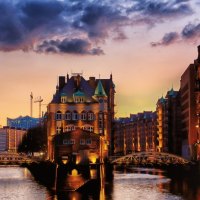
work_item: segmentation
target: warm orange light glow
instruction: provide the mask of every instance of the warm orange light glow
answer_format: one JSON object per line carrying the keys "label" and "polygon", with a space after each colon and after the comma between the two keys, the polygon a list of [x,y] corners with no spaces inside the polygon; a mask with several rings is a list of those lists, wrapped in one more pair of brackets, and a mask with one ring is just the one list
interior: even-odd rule
{"label": "warm orange light glow", "polygon": [[76,159],[76,164],[78,165],[79,164],[81,160],[80,156],[77,156]]}
{"label": "warm orange light glow", "polygon": [[97,155],[94,155],[94,154],[90,156],[89,159],[92,163],[93,164],[95,164],[97,159]]}
{"label": "warm orange light glow", "polygon": [[67,164],[68,160],[62,160],[63,164]]}
{"label": "warm orange light glow", "polygon": [[73,169],[72,172],[72,176],[78,176],[78,171],[75,169]]}
{"label": "warm orange light glow", "polygon": [[95,169],[90,169],[90,178],[92,179],[96,179],[97,177],[97,170]]}

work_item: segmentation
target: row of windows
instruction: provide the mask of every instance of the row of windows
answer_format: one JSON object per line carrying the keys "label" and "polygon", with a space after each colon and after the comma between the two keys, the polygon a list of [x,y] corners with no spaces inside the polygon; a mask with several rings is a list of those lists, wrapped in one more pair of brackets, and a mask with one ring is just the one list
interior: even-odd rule
{"label": "row of windows", "polygon": [[[91,145],[92,144],[92,140],[90,139],[80,139],[80,145]],[[71,145],[75,144],[75,140],[73,139],[71,139],[67,140],[69,139],[64,139],[63,142],[63,144]]]}
{"label": "row of windows", "polygon": [[[66,125],[65,130],[62,131],[67,132],[71,131],[76,130],[77,126],[69,125],[71,126],[67,126]],[[83,126],[82,129],[87,131],[92,132],[94,131],[94,127],[89,125],[85,125],[87,126]],[[61,129],[63,129],[61,127],[57,127],[56,130],[56,131],[58,134],[61,133]]]}
{"label": "row of windows", "polygon": [[[74,96],[73,99],[75,103],[84,103],[85,101],[85,97]],[[67,101],[67,96],[62,96],[61,99],[61,103],[66,103]]]}
{"label": "row of windows", "polygon": [[75,111],[73,112],[67,112],[63,115],[59,110],[56,114],[56,120],[63,120],[61,119],[70,120],[79,120],[79,119],[83,120],[87,120],[91,121],[94,120],[95,117],[93,112],[87,112],[89,113],[83,112],[81,114],[77,114],[79,113]]}

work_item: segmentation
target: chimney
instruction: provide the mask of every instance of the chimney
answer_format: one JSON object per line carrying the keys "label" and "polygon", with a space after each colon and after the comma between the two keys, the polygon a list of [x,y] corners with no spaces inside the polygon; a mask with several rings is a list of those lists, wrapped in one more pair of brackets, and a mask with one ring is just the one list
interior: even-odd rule
{"label": "chimney", "polygon": [[94,88],[96,87],[95,78],[96,77],[89,77],[89,85]]}
{"label": "chimney", "polygon": [[200,61],[200,45],[196,48],[198,48],[198,56],[197,60]]}
{"label": "chimney", "polygon": [[59,89],[62,89],[64,87],[65,83],[65,76],[59,76]]}

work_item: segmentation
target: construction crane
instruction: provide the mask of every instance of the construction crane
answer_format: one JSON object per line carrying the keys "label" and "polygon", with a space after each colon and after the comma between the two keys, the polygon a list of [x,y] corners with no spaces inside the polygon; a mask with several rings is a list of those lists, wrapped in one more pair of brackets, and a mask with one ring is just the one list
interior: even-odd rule
{"label": "construction crane", "polygon": [[30,98],[30,117],[34,116],[33,115],[33,93],[31,91]]}
{"label": "construction crane", "polygon": [[41,97],[42,96],[40,96],[36,98],[34,102],[35,103],[39,103],[39,120],[41,117],[41,105],[43,104],[41,104],[43,100]]}

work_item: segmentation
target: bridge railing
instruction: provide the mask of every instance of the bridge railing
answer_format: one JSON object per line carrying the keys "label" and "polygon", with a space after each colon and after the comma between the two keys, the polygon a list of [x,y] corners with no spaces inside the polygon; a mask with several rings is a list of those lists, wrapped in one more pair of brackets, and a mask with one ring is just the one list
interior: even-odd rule
{"label": "bridge railing", "polygon": [[183,158],[179,156],[173,154],[158,152],[137,152],[139,153],[134,153],[119,157],[119,155],[117,158],[111,157],[109,158],[111,163],[116,164],[136,164],[136,165],[140,164],[144,165],[145,164],[157,164],[162,165],[177,164],[182,165],[191,163],[190,161]]}

